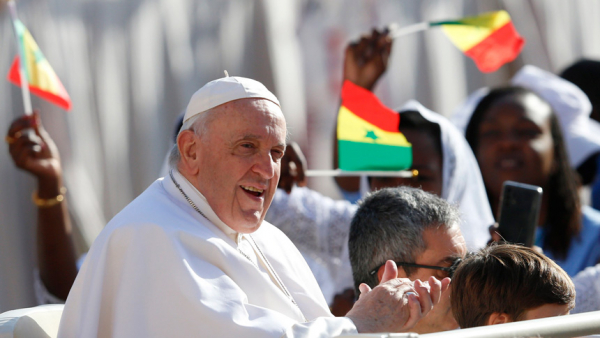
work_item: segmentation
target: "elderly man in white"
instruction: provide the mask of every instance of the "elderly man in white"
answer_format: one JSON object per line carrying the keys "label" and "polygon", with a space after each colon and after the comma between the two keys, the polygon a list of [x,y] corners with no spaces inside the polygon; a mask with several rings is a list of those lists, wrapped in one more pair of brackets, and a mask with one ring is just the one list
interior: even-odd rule
{"label": "elderly man in white", "polygon": [[280,171],[280,163],[286,147],[286,124],[277,98],[258,82],[240,77],[226,77],[208,83],[193,95],[186,112],[184,122],[171,155],[171,170],[168,176],[157,181],[112,219],[94,243],[68,297],[60,326],[59,337],[327,337],[360,332],[396,332],[408,330],[439,301],[442,286],[438,281],[429,284],[396,278],[396,265],[389,260],[383,283],[372,290],[367,285],[361,286],[361,297],[346,317],[333,317],[307,264],[290,240],[276,228],[263,220],[277,187]]}

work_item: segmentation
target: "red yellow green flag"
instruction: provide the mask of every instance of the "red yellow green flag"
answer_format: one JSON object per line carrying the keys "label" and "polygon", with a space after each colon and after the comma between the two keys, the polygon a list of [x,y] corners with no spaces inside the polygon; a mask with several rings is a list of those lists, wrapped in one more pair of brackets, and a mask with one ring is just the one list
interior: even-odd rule
{"label": "red yellow green flag", "polygon": [[342,89],[342,104],[339,111],[337,128],[339,165],[340,169],[349,171],[368,170],[403,170],[409,168],[412,163],[412,148],[402,133],[399,132],[400,115],[382,104],[373,93],[346,80]]}
{"label": "red yellow green flag", "polygon": [[442,26],[445,33],[450,39],[463,53],[472,58],[479,69],[483,72],[494,72],[504,64],[513,60],[517,57],[525,43],[524,39],[519,35],[514,26],[509,15],[505,10],[485,13],[477,16],[469,17],[454,21],[431,22],[429,26]]}
{"label": "red yellow green flag", "polygon": [[[24,56],[24,67],[25,77],[28,82],[30,91],[44,99],[66,110],[71,110],[71,101],[67,92],[35,41],[25,26],[21,21],[17,20],[14,23],[18,38],[19,45],[22,50],[20,54]],[[20,60],[18,55],[13,62],[8,74],[8,80],[17,86],[21,86],[20,71]]]}

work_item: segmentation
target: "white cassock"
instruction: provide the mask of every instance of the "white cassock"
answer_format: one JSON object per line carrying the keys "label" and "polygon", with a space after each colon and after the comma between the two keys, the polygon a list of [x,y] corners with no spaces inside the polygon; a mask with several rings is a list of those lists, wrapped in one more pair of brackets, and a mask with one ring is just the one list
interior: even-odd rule
{"label": "white cassock", "polygon": [[59,337],[319,337],[329,337],[357,332],[351,319],[333,317],[311,271],[295,246],[280,230],[265,221],[252,235],[237,233],[220,221],[201,194],[174,169],[172,178],[168,176],[157,181],[112,219],[93,244],[67,299],[59,330]]}

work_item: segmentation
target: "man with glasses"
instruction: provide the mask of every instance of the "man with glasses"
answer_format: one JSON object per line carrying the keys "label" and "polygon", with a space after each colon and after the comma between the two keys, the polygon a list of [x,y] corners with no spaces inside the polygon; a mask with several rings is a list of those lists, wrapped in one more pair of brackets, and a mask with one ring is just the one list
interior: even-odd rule
{"label": "man with glasses", "polygon": [[[363,200],[352,221],[349,238],[349,254],[353,272],[354,284],[357,292],[363,283],[374,289],[382,279],[386,261],[391,260],[395,261],[398,268],[397,277],[424,280],[434,277],[446,284],[443,278],[450,277],[467,252],[466,244],[459,227],[460,221],[459,211],[443,199],[419,189],[406,187],[380,189]],[[458,328],[450,307],[450,291],[443,293],[439,304],[411,330],[420,333],[438,332]]]}

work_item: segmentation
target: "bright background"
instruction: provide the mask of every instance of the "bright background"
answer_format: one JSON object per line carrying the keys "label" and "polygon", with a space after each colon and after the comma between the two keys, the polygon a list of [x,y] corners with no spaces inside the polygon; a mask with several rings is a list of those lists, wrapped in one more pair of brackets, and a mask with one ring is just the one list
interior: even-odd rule
{"label": "bright background", "polygon": [[[427,20],[451,19],[502,8],[509,11],[517,29],[527,41],[521,57],[492,74],[483,74],[449,42],[438,28],[396,39],[388,72],[377,86],[376,94],[389,106],[398,107],[408,99],[415,98],[431,109],[448,116],[467,94],[480,87],[504,84],[523,64],[531,64],[556,73],[581,57],[600,59],[600,2],[584,0],[321,0],[18,0],[17,5],[21,19],[29,29],[72,97],[74,110],[69,114],[34,97],[33,106],[41,109],[43,122],[60,149],[72,218],[77,228],[78,249],[84,252],[108,220],[156,179],[170,144],[176,116],[184,109],[191,95],[206,82],[223,76],[224,68],[232,75],[250,77],[261,81],[279,97],[293,139],[301,144],[311,169],[331,168],[331,145],[342,75],[343,50],[346,44],[374,26],[380,27],[393,22],[403,26]],[[33,178],[15,169],[5,146],[0,146],[0,311],[34,305],[32,274],[35,263],[35,231],[36,210],[29,197],[36,186]],[[13,119],[23,112],[20,89],[0,80],[0,132],[5,133]],[[4,76],[17,51],[8,12],[0,4],[0,75]],[[311,187],[337,199],[339,194],[331,178],[309,180]]]}

